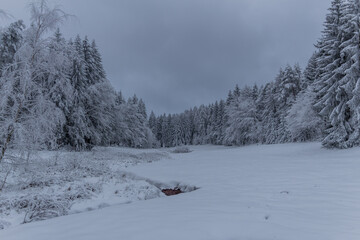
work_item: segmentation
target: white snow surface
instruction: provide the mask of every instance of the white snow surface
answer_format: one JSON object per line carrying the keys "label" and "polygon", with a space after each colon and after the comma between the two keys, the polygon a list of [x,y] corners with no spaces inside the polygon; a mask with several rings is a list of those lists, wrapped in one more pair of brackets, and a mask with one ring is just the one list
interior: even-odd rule
{"label": "white snow surface", "polygon": [[163,183],[175,182],[199,187],[198,190],[170,197],[161,197],[149,200],[111,206],[97,210],[55,218],[48,220],[21,225],[0,231],[0,239],[13,240],[35,239],[40,240],[61,240],[65,239],[88,240],[108,240],[112,239],[139,240],[171,240],[196,240],[268,240],[272,239],[281,240],[360,240],[360,148],[346,150],[324,150],[319,143],[295,144],[252,146],[237,148],[214,146],[191,147],[192,152],[183,154],[171,154],[171,158],[164,159],[148,164],[131,166],[125,169],[137,176]]}

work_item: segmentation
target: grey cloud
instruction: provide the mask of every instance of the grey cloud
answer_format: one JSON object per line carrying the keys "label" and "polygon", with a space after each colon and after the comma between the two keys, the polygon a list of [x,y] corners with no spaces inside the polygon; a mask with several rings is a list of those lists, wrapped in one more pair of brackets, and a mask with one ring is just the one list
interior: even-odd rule
{"label": "grey cloud", "polygon": [[[79,22],[68,23],[62,30],[69,37],[79,33],[96,39],[102,53],[106,71],[115,88],[123,91],[124,95],[130,96],[135,93],[146,101],[148,108],[158,113],[169,112],[174,113],[196,105],[209,103],[226,96],[229,89],[233,88],[235,84],[243,85],[262,84],[273,80],[279,68],[285,64],[299,62],[303,67],[314,50],[313,46],[320,34],[327,9],[330,5],[330,0],[237,0],[103,0],[63,0],[59,2],[66,11],[77,15]],[[16,9],[12,0],[5,0],[4,8],[14,15],[24,13]],[[18,5],[23,1],[19,0]]]}

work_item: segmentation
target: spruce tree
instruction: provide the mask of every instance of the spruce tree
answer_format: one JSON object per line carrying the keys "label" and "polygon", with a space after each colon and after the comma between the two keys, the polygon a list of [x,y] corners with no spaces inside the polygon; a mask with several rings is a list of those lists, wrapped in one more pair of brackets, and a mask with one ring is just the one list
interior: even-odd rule
{"label": "spruce tree", "polygon": [[343,0],[333,0],[325,21],[323,34],[317,45],[319,55],[317,59],[319,72],[319,76],[315,83],[316,99],[315,108],[323,118],[327,126],[327,131],[328,135],[323,142],[324,146],[331,147],[339,147],[344,140],[342,136],[348,135],[346,133],[345,127],[341,122],[337,122],[339,112],[335,109],[344,103],[340,103],[347,97],[340,97],[343,91],[339,84],[341,79],[344,77],[344,73],[341,69],[342,59],[340,46],[342,41],[341,20],[343,17]]}
{"label": "spruce tree", "polygon": [[25,26],[22,20],[9,24],[11,25],[3,31],[0,36],[0,76],[1,78],[3,68],[7,65],[13,63],[15,55],[18,50],[23,42],[23,32],[25,28]]}
{"label": "spruce tree", "polygon": [[301,87],[302,89],[306,89],[308,86],[313,84],[318,77],[319,70],[318,69],[318,62],[317,64],[318,58],[318,52],[314,52],[309,60],[307,65],[304,71],[303,76],[304,74],[303,79]]}

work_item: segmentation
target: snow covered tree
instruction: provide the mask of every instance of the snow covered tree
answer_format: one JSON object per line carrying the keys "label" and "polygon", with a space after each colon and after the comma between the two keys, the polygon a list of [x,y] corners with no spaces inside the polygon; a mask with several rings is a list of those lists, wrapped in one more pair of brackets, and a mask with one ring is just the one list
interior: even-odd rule
{"label": "snow covered tree", "polygon": [[166,132],[169,128],[173,132],[179,132],[186,144],[204,144],[208,143],[217,144],[221,142],[232,145],[243,145],[257,142],[266,143],[281,143],[293,141],[300,141],[317,140],[323,136],[323,146],[328,147],[346,148],[360,145],[360,23],[360,0],[333,0],[325,21],[322,36],[316,45],[317,51],[311,56],[303,73],[298,63],[293,66],[287,65],[284,69],[280,69],[275,81],[260,87],[255,86],[251,89],[246,87],[241,90],[237,84],[234,90],[230,91],[225,101],[216,102],[208,106],[202,105],[189,110],[181,114],[157,118],[161,121],[162,129],[157,128],[158,138],[162,140],[163,146],[178,144],[179,140],[172,143]]}
{"label": "snow covered tree", "polygon": [[93,61],[92,70],[93,78],[95,82],[100,82],[107,77],[102,63],[102,58],[95,41],[94,39],[91,44],[90,51],[91,58]]}
{"label": "snow covered tree", "polygon": [[359,135],[357,113],[359,104],[357,83],[360,75],[359,58],[359,1],[355,0],[344,1],[334,0],[326,19],[325,24],[325,29],[318,45],[319,52],[318,61],[320,74],[315,84],[317,95],[317,102],[315,106],[318,110],[327,124],[327,134],[322,144],[326,147],[348,148],[359,144]]}
{"label": "snow covered tree", "polygon": [[40,148],[46,146],[53,147],[57,144],[56,139],[56,135],[58,128],[64,123],[64,116],[60,109],[52,102],[48,94],[47,81],[48,69],[43,68],[49,61],[49,56],[46,51],[46,45],[47,41],[46,34],[50,31],[55,29],[68,15],[64,13],[61,9],[56,8],[52,9],[47,6],[45,1],[41,1],[30,5],[31,13],[31,26],[24,33],[24,42],[15,52],[13,62],[8,65],[4,66],[3,74],[0,80],[2,84],[0,89],[1,101],[0,111],[1,131],[3,139],[2,144],[2,149],[0,157],[1,162],[10,143],[22,148]]}
{"label": "snow covered tree", "polygon": [[296,96],[300,91],[301,90],[300,86],[301,78],[301,71],[297,65],[296,64],[294,69],[289,65],[287,65],[284,71],[280,69],[280,72],[276,81],[277,87],[279,91],[279,95],[278,96],[280,101],[285,105],[289,105],[295,100]]}
{"label": "snow covered tree", "polygon": [[25,28],[25,26],[22,20],[13,23],[1,33],[0,38],[0,77],[2,74],[3,67],[14,62],[15,53],[16,53],[22,44],[23,42],[23,32]]}
{"label": "snow covered tree", "polygon": [[[154,134],[150,128],[147,120],[139,109],[139,105],[140,101],[138,99],[135,95],[126,102],[123,99],[121,93],[117,93],[116,101],[115,101],[113,110],[114,112],[114,121],[112,131],[113,131],[112,138],[111,142],[114,144],[131,147],[141,148],[154,147],[158,145]],[[146,105],[141,101],[144,105],[143,108]]]}
{"label": "snow covered tree", "polygon": [[227,100],[226,98],[226,104],[227,106],[230,105],[230,104],[233,99],[233,94],[231,90],[228,92]]}
{"label": "snow covered tree", "polygon": [[258,141],[259,122],[257,118],[255,103],[255,99],[253,97],[251,88],[246,88],[242,90],[238,97],[234,99],[232,103],[228,106],[226,110],[229,117],[229,125],[226,130],[226,133],[224,139],[225,144],[230,145],[245,145],[255,143]]}
{"label": "snow covered tree", "polygon": [[64,144],[68,144],[78,150],[81,150],[96,145],[108,145],[112,140],[112,132],[114,120],[113,108],[116,101],[121,101],[115,94],[115,92],[109,82],[105,77],[105,73],[101,61],[101,57],[94,42],[90,47],[87,38],[81,40],[80,36],[77,36],[74,42],[69,42],[69,57],[71,65],[68,77],[72,86],[73,96],[72,102],[66,115],[66,123],[64,127]]}
{"label": "snow covered tree", "polygon": [[147,115],[146,108],[145,104],[141,98],[138,103],[138,112],[146,119],[147,119]]}
{"label": "snow covered tree", "polygon": [[292,141],[298,141],[302,142],[305,141],[320,140],[322,136],[322,132],[324,128],[323,124],[324,125],[320,115],[315,111],[313,106],[315,95],[315,93],[310,85],[309,87],[298,95],[296,102],[292,105],[286,118],[287,124],[291,133]]}
{"label": "snow covered tree", "polygon": [[157,120],[155,115],[153,111],[152,111],[149,118],[149,127],[152,131],[156,137],[157,134],[156,130],[157,130],[156,126],[157,124]]}
{"label": "snow covered tree", "polygon": [[[342,33],[342,42],[340,46],[342,61],[341,69],[344,73],[343,78],[339,81],[340,89],[337,90],[336,99],[340,101],[330,116],[331,123],[334,128],[339,128],[346,130],[345,142],[338,145],[338,141],[334,144],[337,146],[343,148],[351,147],[360,144],[360,132],[359,128],[360,120],[359,110],[360,104],[360,84],[359,80],[360,76],[360,14],[360,4],[359,0],[351,0],[344,4],[344,14],[341,20],[342,25],[341,29]],[[325,146],[333,146],[333,141],[332,140],[337,134],[335,129],[334,129],[324,141]]]}
{"label": "snow covered tree", "polygon": [[66,123],[64,127],[64,133],[65,135],[64,144],[68,144],[77,150],[81,150],[86,148],[86,137],[91,135],[90,129],[88,127],[88,123],[85,103],[85,99],[90,98],[90,96],[87,96],[87,88],[85,72],[84,67],[83,53],[82,49],[81,40],[79,36],[77,36],[74,42],[69,42],[70,55],[71,67],[69,73],[69,78],[72,86],[73,96],[72,101],[70,105],[69,112],[66,116]]}
{"label": "snow covered tree", "polygon": [[172,119],[171,126],[172,124],[172,136],[173,140],[171,146],[176,146],[183,145],[182,136],[182,124],[180,116],[177,114],[173,116]]}
{"label": "snow covered tree", "polygon": [[90,124],[91,135],[87,139],[88,143],[92,145],[107,145],[111,140],[111,134],[113,119],[112,107],[114,104],[115,94],[112,87],[107,79],[104,79],[103,82],[96,83],[88,88],[88,96],[90,96],[87,102],[86,108],[86,113],[91,125]]}
{"label": "snow covered tree", "polygon": [[194,138],[194,144],[204,144],[208,143],[208,128],[210,124],[209,119],[210,115],[210,111],[209,110],[205,105],[201,105],[195,112],[194,120],[195,122],[196,130]]}
{"label": "snow covered tree", "polygon": [[308,86],[313,84],[317,78],[319,73],[317,59],[319,54],[317,53],[319,52],[315,52],[311,57],[309,60],[307,65],[304,71],[304,75],[302,85],[301,87],[303,90],[307,88]]}
{"label": "snow covered tree", "polygon": [[121,91],[118,91],[116,94],[115,99],[115,103],[116,105],[120,105],[125,103],[125,100],[123,96]]}
{"label": "snow covered tree", "polygon": [[343,38],[342,35],[342,21],[344,14],[344,4],[342,0],[333,0],[324,24],[325,28],[322,36],[317,45],[319,54],[318,58],[319,76],[315,82],[316,100],[315,107],[322,117],[326,124],[328,129],[328,135],[323,142],[324,146],[331,147],[340,147],[341,143],[346,139],[348,124],[344,123],[344,113],[348,111],[344,109],[347,98],[346,94],[341,87],[340,82],[344,75],[344,71],[342,71],[341,66],[343,62],[340,46]]}

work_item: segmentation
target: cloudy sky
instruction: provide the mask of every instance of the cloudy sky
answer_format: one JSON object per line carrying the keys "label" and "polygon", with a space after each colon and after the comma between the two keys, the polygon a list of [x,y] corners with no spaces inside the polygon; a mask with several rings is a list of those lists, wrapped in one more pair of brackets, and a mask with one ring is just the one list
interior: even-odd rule
{"label": "cloudy sky", "polygon": [[[175,113],[196,105],[207,104],[226,97],[228,90],[233,88],[236,83],[240,86],[265,83],[273,80],[281,66],[298,62],[303,67],[314,50],[313,45],[320,36],[327,9],[330,5],[331,0],[125,0],[48,0],[50,5],[60,4],[66,12],[76,15],[77,19],[69,22],[63,26],[62,30],[67,38],[80,34],[96,40],[102,54],[107,75],[114,87],[128,97],[135,93],[145,101],[149,110],[153,110],[157,113]],[[1,0],[0,9],[4,9],[18,19],[28,20],[27,6],[28,0]],[[4,25],[5,21],[0,19]]]}

